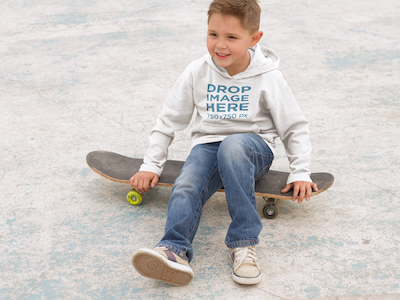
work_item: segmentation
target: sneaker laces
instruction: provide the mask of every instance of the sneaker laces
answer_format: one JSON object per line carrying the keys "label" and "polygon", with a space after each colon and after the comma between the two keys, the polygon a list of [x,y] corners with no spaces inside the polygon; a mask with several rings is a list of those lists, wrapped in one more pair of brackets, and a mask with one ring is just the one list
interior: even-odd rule
{"label": "sneaker laces", "polygon": [[252,264],[258,267],[258,260],[254,246],[249,246],[251,247],[241,247],[235,248],[234,252],[235,254],[235,263],[237,263],[235,269],[234,267],[234,271],[235,271],[244,263]]}

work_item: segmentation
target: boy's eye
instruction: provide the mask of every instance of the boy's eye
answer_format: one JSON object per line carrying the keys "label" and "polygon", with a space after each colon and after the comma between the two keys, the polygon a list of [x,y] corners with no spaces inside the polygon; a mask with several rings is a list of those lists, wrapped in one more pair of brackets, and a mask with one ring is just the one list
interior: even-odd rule
{"label": "boy's eye", "polygon": [[210,33],[210,36],[214,37],[218,36],[214,33]]}
{"label": "boy's eye", "polygon": [[229,36],[229,39],[235,39],[237,38],[233,36]]}

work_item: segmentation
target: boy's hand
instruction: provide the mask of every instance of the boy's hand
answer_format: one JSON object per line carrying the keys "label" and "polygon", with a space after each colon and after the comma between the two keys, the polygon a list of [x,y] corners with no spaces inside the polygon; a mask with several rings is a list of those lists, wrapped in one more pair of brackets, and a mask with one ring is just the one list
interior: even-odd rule
{"label": "boy's hand", "polygon": [[305,197],[307,201],[309,201],[311,196],[312,191],[314,188],[314,191],[318,191],[317,185],[315,183],[302,181],[297,181],[292,183],[286,185],[286,186],[281,192],[281,193],[285,193],[289,192],[290,189],[293,188],[293,195],[292,200],[295,201],[297,197],[299,197],[298,202],[300,205]]}
{"label": "boy's hand", "polygon": [[157,185],[159,178],[160,177],[156,174],[151,172],[141,171],[132,176],[130,180],[130,184],[134,187],[136,191],[142,194],[142,193],[146,193],[150,191],[150,185],[151,183],[151,188],[153,188]]}

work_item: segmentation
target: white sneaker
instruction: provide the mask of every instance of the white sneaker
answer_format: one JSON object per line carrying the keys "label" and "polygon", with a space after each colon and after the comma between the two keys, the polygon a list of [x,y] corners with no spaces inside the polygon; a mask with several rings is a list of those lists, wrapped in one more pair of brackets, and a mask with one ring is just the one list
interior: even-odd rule
{"label": "white sneaker", "polygon": [[233,271],[232,276],[234,281],[240,284],[244,284],[248,285],[260,283],[262,277],[257,260],[258,261],[256,253],[255,246],[251,246],[249,247],[240,247],[229,250],[231,260],[233,264]]}
{"label": "white sneaker", "polygon": [[135,269],[143,276],[179,286],[188,284],[193,279],[194,275],[193,271],[186,260],[180,257],[167,248],[165,247],[157,247],[153,249],[147,249],[143,248],[138,250],[133,254],[132,263]]}

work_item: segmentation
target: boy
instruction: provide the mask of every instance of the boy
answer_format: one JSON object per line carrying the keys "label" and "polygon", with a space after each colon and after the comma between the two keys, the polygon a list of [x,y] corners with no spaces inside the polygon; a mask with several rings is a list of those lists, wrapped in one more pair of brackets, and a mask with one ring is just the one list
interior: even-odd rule
{"label": "boy", "polygon": [[275,138],[280,137],[285,147],[292,171],[283,193],[293,188],[293,201],[299,196],[298,204],[309,199],[313,188],[317,191],[317,186],[310,179],[309,165],[311,148],[309,141],[308,124],[287,84],[278,70],[279,60],[275,54],[267,50],[263,50],[257,45],[264,33],[259,31],[260,9],[257,0],[213,0],[208,11],[207,56],[191,63],[178,80],[166,100],[150,136],[150,145],[139,172],[130,179],[131,185],[140,193],[147,192],[156,185],[167,157],[167,150],[174,137],[174,131],[186,129],[196,108],[196,116],[192,133],[192,149],[172,190],[164,236],[154,249],[140,249],[134,253],[132,260],[134,267],[141,275],[176,285],[185,285],[193,279],[194,275],[189,263],[193,257],[192,242],[198,227],[203,206],[214,193],[224,187],[229,212],[232,219],[225,242],[229,249],[229,256],[233,264],[233,279],[239,284],[257,284],[261,279],[255,248],[262,225],[256,210],[254,187],[256,181],[267,173],[274,157]]}

